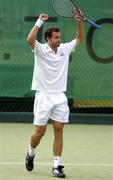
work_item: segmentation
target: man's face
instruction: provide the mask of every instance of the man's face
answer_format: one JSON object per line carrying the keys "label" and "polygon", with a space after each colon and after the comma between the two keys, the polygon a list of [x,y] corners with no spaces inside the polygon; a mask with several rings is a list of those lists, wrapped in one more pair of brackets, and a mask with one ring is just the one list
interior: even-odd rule
{"label": "man's face", "polygon": [[59,32],[53,32],[51,38],[48,39],[48,42],[51,47],[55,48],[60,46],[61,40],[61,33]]}

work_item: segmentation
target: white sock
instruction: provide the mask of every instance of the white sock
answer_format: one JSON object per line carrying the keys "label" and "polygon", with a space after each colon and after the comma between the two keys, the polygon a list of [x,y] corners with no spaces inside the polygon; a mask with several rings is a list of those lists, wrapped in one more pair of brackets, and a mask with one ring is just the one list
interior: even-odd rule
{"label": "white sock", "polygon": [[29,156],[33,157],[35,154],[35,148],[32,148],[30,144],[29,147],[28,151],[29,155]]}
{"label": "white sock", "polygon": [[59,156],[54,156],[53,161],[54,159],[54,168],[57,168],[61,163],[61,157]]}

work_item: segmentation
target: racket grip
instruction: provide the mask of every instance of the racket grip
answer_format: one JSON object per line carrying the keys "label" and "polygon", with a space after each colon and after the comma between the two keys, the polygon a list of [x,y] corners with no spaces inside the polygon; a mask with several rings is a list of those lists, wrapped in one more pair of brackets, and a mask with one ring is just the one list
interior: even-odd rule
{"label": "racket grip", "polygon": [[91,25],[96,28],[100,28],[102,27],[89,19],[86,18],[85,21]]}

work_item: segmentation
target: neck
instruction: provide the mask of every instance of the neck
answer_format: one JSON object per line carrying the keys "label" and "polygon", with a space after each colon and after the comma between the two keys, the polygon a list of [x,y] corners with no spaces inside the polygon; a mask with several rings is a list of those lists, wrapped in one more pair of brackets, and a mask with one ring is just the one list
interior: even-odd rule
{"label": "neck", "polygon": [[51,47],[52,50],[56,53],[57,53],[57,47],[53,48],[55,47]]}
{"label": "neck", "polygon": [[56,53],[57,53],[57,47],[55,45],[55,47],[51,45],[48,43],[48,44],[52,50]]}

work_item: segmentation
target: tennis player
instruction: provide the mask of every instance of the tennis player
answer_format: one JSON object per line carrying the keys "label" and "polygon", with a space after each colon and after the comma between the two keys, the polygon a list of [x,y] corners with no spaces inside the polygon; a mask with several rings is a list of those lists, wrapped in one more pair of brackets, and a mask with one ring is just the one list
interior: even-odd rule
{"label": "tennis player", "polygon": [[75,47],[80,44],[83,38],[83,24],[81,20],[79,20],[79,15],[74,16],[77,21],[77,34],[73,40],[69,42],[65,43],[61,43],[61,34],[59,29],[55,27],[50,28],[46,30],[44,35],[46,42],[44,45],[36,40],[37,33],[39,32],[40,28],[48,19],[48,14],[40,14],[40,15],[34,26],[31,30],[27,38],[28,43],[32,49],[34,53],[34,60],[35,58],[34,66],[34,70],[32,84],[32,90],[35,90],[36,92],[34,104],[34,125],[37,127],[33,135],[32,134],[26,157],[25,166],[28,171],[32,171],[34,167],[34,163],[35,151],[45,133],[47,126],[48,120],[51,119],[52,124],[54,132],[53,153],[53,165],[52,172],[55,177],[64,178],[66,177],[63,170],[64,166],[61,163],[61,158],[63,146],[63,130],[64,124],[69,122],[69,109],[68,105],[67,98],[65,94],[67,83],[68,67],[69,61],[69,57],[72,51],[74,51]]}

